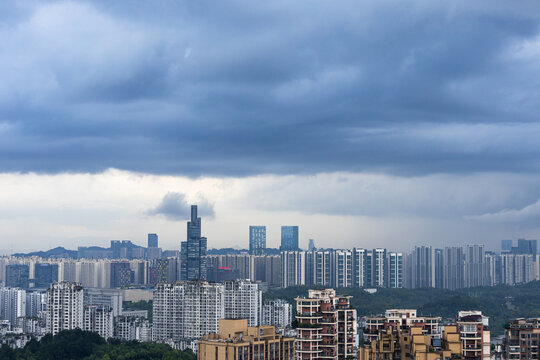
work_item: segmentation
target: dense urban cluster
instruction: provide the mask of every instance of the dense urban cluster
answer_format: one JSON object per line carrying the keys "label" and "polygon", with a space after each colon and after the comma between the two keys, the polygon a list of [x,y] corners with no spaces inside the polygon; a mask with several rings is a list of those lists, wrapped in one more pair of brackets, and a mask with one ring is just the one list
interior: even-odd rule
{"label": "dense urban cluster", "polygon": [[[249,252],[207,254],[207,239],[201,236],[201,222],[196,206],[191,206],[191,220],[187,224],[187,239],[181,243],[180,251],[162,251],[156,234],[148,234],[148,247],[137,246],[129,241],[111,241],[111,248],[81,247],[75,252],[46,257],[35,255],[2,257],[0,261],[0,333],[2,343],[12,348],[24,348],[33,341],[77,329],[94,333],[105,339],[165,343],[178,350],[191,349],[201,359],[408,359],[486,359],[492,355],[510,359],[538,359],[539,319],[514,319],[507,324],[505,337],[493,348],[489,328],[489,319],[476,309],[462,309],[453,320],[439,316],[423,316],[411,309],[389,309],[383,314],[359,318],[349,295],[339,295],[333,288],[359,288],[371,292],[379,288],[439,288],[452,290],[501,284],[513,285],[539,280],[539,259],[535,240],[503,241],[500,253],[487,252],[482,244],[439,249],[418,245],[408,254],[381,249],[316,249],[313,239],[309,241],[309,250],[298,249],[298,226],[282,226],[282,240],[279,252],[266,248],[266,227],[253,225],[249,230]],[[285,288],[300,285],[312,285],[325,290],[310,289],[298,294],[293,303],[280,299],[263,301],[263,291],[274,288]],[[134,310],[125,306],[130,302],[149,303],[147,310]]]}

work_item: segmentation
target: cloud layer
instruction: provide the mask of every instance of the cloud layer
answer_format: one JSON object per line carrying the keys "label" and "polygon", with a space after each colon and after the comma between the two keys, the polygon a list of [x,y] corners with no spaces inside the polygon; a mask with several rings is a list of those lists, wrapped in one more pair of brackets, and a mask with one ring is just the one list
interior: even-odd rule
{"label": "cloud layer", "polygon": [[535,2],[508,3],[501,1],[436,3],[420,0],[405,3],[397,1],[340,2],[339,6],[322,1],[274,2],[268,5],[236,0],[220,4],[165,1],[159,3],[105,2],[12,2],[2,5],[0,35],[0,65],[3,74],[0,89],[0,167],[3,171],[72,172],[99,172],[111,167],[156,174],[245,176],[255,174],[312,174],[337,171],[390,173],[408,175],[443,173],[505,172],[538,172],[540,151],[538,120],[540,69],[537,59],[540,52],[539,5]]}
{"label": "cloud layer", "polygon": [[190,219],[191,209],[191,205],[198,205],[198,212],[199,216],[204,216],[211,219],[214,217],[214,209],[213,204],[209,203],[206,199],[199,197],[195,204],[189,204],[186,200],[186,195],[178,192],[168,192],[162,199],[160,203],[154,208],[146,211],[146,214],[151,215],[163,215],[166,219],[174,221],[185,221]]}

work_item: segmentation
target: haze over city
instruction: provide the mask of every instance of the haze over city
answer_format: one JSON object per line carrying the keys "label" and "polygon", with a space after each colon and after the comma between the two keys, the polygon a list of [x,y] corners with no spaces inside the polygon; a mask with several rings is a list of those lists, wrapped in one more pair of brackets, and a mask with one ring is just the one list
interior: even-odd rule
{"label": "haze over city", "polygon": [[214,2],[57,2],[18,1],[0,3],[0,137],[0,226],[3,238],[0,253],[93,245],[108,246],[111,239],[128,239],[143,246],[148,233],[158,233],[163,249],[178,249],[184,239],[190,204],[198,204],[209,248],[229,247],[248,248],[248,225],[267,225],[267,247],[279,247],[281,225],[299,225],[301,248],[313,237],[318,247],[384,247],[406,251],[416,244],[439,246],[483,243],[487,249],[499,248],[501,239],[538,238],[540,234],[539,140],[540,3],[534,2],[468,2],[396,1],[340,2],[273,2],[265,4],[244,1]]}

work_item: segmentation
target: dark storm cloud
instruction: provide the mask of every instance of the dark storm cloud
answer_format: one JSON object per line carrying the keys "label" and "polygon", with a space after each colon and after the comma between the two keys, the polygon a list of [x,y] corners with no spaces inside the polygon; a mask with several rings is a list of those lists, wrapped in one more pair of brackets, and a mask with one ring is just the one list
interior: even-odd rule
{"label": "dark storm cloud", "polygon": [[[167,219],[173,221],[184,221],[190,218],[191,209],[190,208],[192,204],[189,204],[186,200],[185,194],[174,192],[168,192],[162,199],[160,203],[154,208],[147,211],[146,214],[154,216],[158,215],[163,216]],[[203,198],[197,202],[199,214],[208,218],[213,218],[215,214],[214,209],[214,205]]]}
{"label": "dark storm cloud", "polygon": [[540,83],[540,51],[539,6],[535,2],[515,4],[491,1],[480,4],[387,1],[326,3],[322,2],[275,2],[266,5],[249,2],[205,3],[163,1],[155,2],[49,3],[0,5],[12,17],[0,16],[0,64],[4,80],[0,84],[0,169],[4,171],[73,172],[96,172],[110,167],[145,172],[190,175],[245,175],[261,173],[311,173],[335,171],[379,171],[403,174],[417,174],[491,171],[514,172],[539,171],[538,87]]}

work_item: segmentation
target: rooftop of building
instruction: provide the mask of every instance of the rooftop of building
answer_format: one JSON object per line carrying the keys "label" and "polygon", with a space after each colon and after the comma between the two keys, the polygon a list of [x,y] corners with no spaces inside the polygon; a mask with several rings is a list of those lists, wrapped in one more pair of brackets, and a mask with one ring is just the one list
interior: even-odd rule
{"label": "rooftop of building", "polygon": [[253,327],[248,327],[247,319],[220,319],[219,324],[219,333],[208,334],[203,337],[203,341],[229,343],[237,344],[242,343],[248,343],[260,341],[278,340],[282,339],[285,341],[294,341],[294,338],[290,337],[285,337],[275,332],[275,327],[271,325],[265,325]]}

